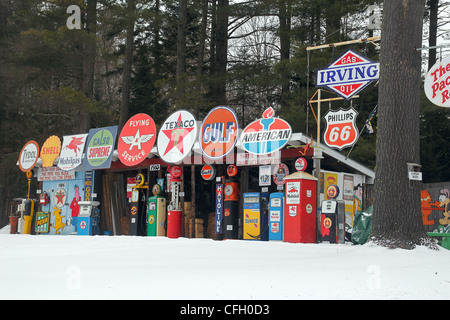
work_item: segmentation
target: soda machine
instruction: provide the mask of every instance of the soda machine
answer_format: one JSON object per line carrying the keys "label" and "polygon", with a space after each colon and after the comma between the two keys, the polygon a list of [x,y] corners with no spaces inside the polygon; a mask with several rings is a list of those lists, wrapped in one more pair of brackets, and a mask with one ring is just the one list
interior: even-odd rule
{"label": "soda machine", "polygon": [[280,192],[271,193],[269,199],[269,240],[283,240],[283,226],[284,204],[284,193]]}
{"label": "soda machine", "polygon": [[268,241],[268,203],[269,193],[264,193],[253,192],[251,193],[244,193],[243,196],[243,240],[259,240]]}
{"label": "soda machine", "polygon": [[177,238],[181,236],[182,227],[182,213],[180,201],[180,195],[179,195],[181,183],[182,169],[180,166],[172,166],[169,170],[172,177],[171,184],[171,200],[167,208],[167,238]]}
{"label": "soda machine", "polygon": [[316,194],[317,178],[307,173],[299,171],[292,174],[284,178],[286,182],[285,189],[285,201],[284,224],[284,242],[303,243],[316,243],[316,226],[317,222],[316,213]]}
{"label": "soda machine", "polygon": [[166,200],[162,195],[161,197],[162,189],[159,184],[155,184],[152,189],[153,196],[149,198],[148,202],[147,225],[147,236],[165,236],[166,209]]}

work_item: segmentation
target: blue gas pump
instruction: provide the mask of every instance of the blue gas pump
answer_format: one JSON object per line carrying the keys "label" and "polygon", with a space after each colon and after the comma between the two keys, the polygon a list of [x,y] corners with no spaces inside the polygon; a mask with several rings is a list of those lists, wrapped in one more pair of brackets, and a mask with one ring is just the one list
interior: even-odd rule
{"label": "blue gas pump", "polygon": [[269,193],[261,193],[253,192],[251,193],[243,193],[243,213],[244,217],[243,222],[243,239],[248,240],[257,240],[268,241],[268,207]]}
{"label": "blue gas pump", "polygon": [[283,226],[284,226],[283,222],[284,208],[284,193],[281,192],[271,193],[269,199],[269,240],[278,240],[283,241]]}
{"label": "blue gas pump", "polygon": [[94,217],[96,219],[94,212],[98,209],[96,208],[100,203],[97,201],[79,201],[80,208],[80,212],[78,216],[78,223],[77,234],[80,235],[92,235],[92,229]]}

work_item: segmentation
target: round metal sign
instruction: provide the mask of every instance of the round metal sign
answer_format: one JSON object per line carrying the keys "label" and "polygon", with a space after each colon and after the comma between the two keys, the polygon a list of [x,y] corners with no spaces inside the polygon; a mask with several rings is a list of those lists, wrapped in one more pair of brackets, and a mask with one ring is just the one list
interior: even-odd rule
{"label": "round metal sign", "polygon": [[142,113],[135,115],[129,119],[122,129],[118,143],[118,153],[120,161],[127,166],[134,166],[142,162],[147,157],[154,145],[156,138],[156,127],[154,121],[149,115]]}
{"label": "round metal sign", "polygon": [[33,169],[37,162],[39,157],[39,146],[37,142],[32,140],[26,143],[23,147],[20,153],[19,158],[19,165],[20,169],[24,172],[27,172]]}
{"label": "round metal sign", "polygon": [[220,159],[232,151],[237,141],[238,129],[238,120],[233,110],[224,106],[219,106],[212,109],[204,119],[201,127],[200,136],[200,144],[203,154],[210,159]]}
{"label": "round metal sign", "polygon": [[189,155],[196,140],[197,134],[197,125],[194,116],[188,111],[181,110],[174,113],[167,118],[163,124],[160,130],[157,141],[157,146],[159,155],[162,160],[168,163],[177,163],[183,160],[187,156]]}

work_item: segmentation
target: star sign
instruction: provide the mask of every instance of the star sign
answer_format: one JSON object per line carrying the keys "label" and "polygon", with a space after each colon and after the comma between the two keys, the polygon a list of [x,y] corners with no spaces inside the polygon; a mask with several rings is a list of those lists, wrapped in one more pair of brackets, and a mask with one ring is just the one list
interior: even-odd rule
{"label": "star sign", "polygon": [[[178,128],[167,130],[162,130],[162,131],[169,139],[170,140],[164,153],[164,155],[165,155],[174,148],[176,147],[183,154],[184,154],[183,149],[183,140],[193,129],[194,131],[194,127],[189,128],[177,127]],[[178,118],[177,123],[180,124],[182,123],[181,114]]]}

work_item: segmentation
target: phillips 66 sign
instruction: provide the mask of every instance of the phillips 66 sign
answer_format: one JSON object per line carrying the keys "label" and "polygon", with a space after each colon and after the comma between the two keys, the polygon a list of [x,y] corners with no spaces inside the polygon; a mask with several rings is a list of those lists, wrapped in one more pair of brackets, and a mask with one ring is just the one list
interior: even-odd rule
{"label": "phillips 66 sign", "polygon": [[358,130],[356,126],[356,118],[358,113],[355,109],[351,108],[345,110],[340,109],[336,111],[330,109],[325,116],[326,127],[323,138],[326,145],[331,148],[335,148],[341,150],[345,148],[350,147],[356,143],[358,139],[359,135]]}

